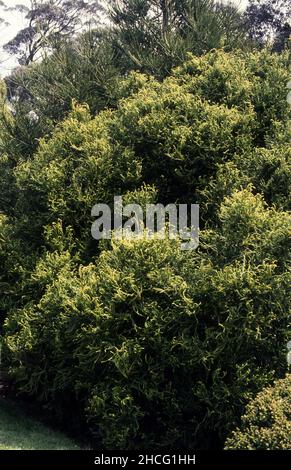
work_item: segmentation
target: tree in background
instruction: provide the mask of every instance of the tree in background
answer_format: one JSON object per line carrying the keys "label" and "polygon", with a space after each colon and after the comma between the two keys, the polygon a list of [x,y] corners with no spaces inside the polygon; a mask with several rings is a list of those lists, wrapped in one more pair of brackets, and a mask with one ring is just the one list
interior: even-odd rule
{"label": "tree in background", "polygon": [[245,16],[247,28],[250,38],[260,46],[264,46],[267,42],[271,42],[275,51],[283,50],[287,41],[291,34],[291,25],[290,21],[291,15],[291,5],[289,0],[250,0],[244,16]]}
{"label": "tree in background", "polygon": [[[9,26],[9,24],[4,18],[0,17],[0,32],[2,32],[2,27],[5,26],[3,27]],[[4,2],[1,0],[0,1],[0,8],[6,8]]]}
{"label": "tree in background", "polygon": [[[21,155],[23,157],[30,155],[36,147],[40,137],[50,131],[55,122],[63,118],[65,112],[71,108],[72,99],[76,99],[82,102],[87,101],[94,91],[94,87],[90,86],[90,92],[81,94],[81,89],[88,90],[84,78],[87,74],[90,79],[93,71],[92,53],[93,48],[98,56],[98,48],[97,41],[89,41],[85,31],[98,22],[98,13],[101,8],[97,0],[82,1],[54,0],[32,0],[30,8],[20,5],[10,8],[2,4],[3,10],[15,10],[25,13],[27,24],[11,41],[4,46],[4,50],[18,58],[20,66],[14,70],[6,80],[8,98],[15,117],[14,126],[7,128],[11,138],[6,140],[6,151],[14,159]],[[83,44],[88,44],[86,51]],[[100,64],[100,60],[96,60],[96,64]],[[80,65],[80,56],[83,57]]]}
{"label": "tree in background", "polygon": [[[40,137],[50,132],[56,122],[60,121],[71,108],[72,99],[88,103],[94,113],[106,107],[115,107],[119,92],[118,79],[132,70],[136,70],[151,74],[160,79],[169,74],[174,65],[178,65],[184,61],[188,52],[201,53],[224,44],[226,48],[234,47],[244,35],[240,27],[241,16],[231,4],[215,4],[213,0],[181,1],[132,0],[120,2],[113,1],[107,2],[107,21],[87,31],[82,30],[80,34],[76,35],[74,19],[65,34],[57,34],[53,42],[49,41],[53,47],[50,54],[45,54],[42,61],[33,61],[27,66],[18,67],[6,80],[9,100],[13,102],[16,118],[16,124],[10,142],[11,151],[15,155],[29,156],[36,148]],[[20,50],[26,43],[11,46],[11,52]],[[94,7],[88,16],[95,22],[97,15]],[[42,51],[46,49],[46,40],[38,45]],[[31,121],[31,113],[36,114],[39,119]],[[34,51],[33,55],[35,60],[40,52]]]}
{"label": "tree in background", "polygon": [[92,112],[96,113],[107,107],[114,107],[119,86],[117,82],[120,75],[118,52],[113,48],[111,43],[108,39],[108,32],[96,30],[84,33],[77,38],[73,38],[63,41],[56,46],[54,51],[39,62],[17,68],[5,79],[8,91],[8,98],[14,110],[15,125],[13,129],[9,128],[10,136],[8,153],[14,156],[19,155],[25,158],[29,157],[37,147],[39,138],[50,133],[56,123],[62,120],[71,109],[72,100],[82,103],[88,103]]}
{"label": "tree in background", "polygon": [[185,60],[188,51],[198,55],[211,49],[224,45],[230,47],[239,45],[245,36],[239,11],[232,3],[221,3],[210,0],[110,0],[108,13],[113,25],[113,39],[117,48],[123,52],[125,66],[163,77],[168,74],[173,67]]}
{"label": "tree in background", "polygon": [[84,0],[31,0],[31,4],[30,9],[20,4],[13,9],[19,11],[26,12],[27,25],[17,33],[15,37],[4,46],[4,49],[10,53],[17,56],[20,64],[27,65],[32,62],[45,51],[50,51],[62,38],[72,36],[81,29],[89,18],[91,22],[96,19],[96,14],[100,9],[100,5],[98,1],[94,0],[82,1]]}

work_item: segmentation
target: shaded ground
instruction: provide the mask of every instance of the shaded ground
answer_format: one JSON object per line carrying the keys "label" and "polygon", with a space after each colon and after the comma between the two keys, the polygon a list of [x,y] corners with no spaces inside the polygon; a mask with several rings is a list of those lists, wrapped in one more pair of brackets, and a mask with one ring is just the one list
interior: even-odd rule
{"label": "shaded ground", "polygon": [[11,401],[0,397],[0,450],[78,450],[79,446],[72,441],[72,440],[61,433],[51,429],[29,417],[12,402]]}

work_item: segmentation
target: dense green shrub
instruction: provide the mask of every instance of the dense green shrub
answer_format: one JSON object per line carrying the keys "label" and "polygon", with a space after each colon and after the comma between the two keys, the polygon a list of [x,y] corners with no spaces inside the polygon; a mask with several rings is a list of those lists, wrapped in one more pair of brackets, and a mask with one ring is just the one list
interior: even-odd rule
{"label": "dense green shrub", "polygon": [[0,330],[2,333],[2,326],[8,312],[12,309],[25,305],[30,298],[32,293],[27,290],[28,280],[39,256],[38,252],[33,253],[32,248],[29,241],[24,242],[16,235],[14,225],[9,218],[0,213]]}
{"label": "dense green shrub", "polygon": [[137,186],[140,181],[141,165],[138,158],[129,148],[125,148],[110,139],[108,135],[108,127],[113,118],[111,112],[104,112],[92,120],[87,107],[76,106],[67,120],[56,128],[51,139],[47,141],[41,140],[38,150],[33,159],[20,163],[15,170],[16,180],[19,191],[19,196],[16,207],[20,225],[23,221],[22,232],[30,231],[30,238],[38,234],[39,238],[38,242],[42,243],[42,227],[62,219],[65,226],[72,226],[75,230],[75,237],[89,243],[91,239],[90,226],[92,221],[91,216],[91,210],[95,203],[113,203],[113,195],[121,194]]}
{"label": "dense green shrub", "polygon": [[[291,174],[290,161],[291,153],[289,142],[282,142],[278,141],[267,148],[256,148],[249,152],[238,155],[231,161],[217,165],[216,171],[215,175],[207,179],[200,180],[200,188],[197,190],[202,208],[202,217],[208,223],[216,224],[217,220],[217,211],[225,196],[230,196],[235,190],[246,188],[251,184],[254,191],[259,192],[270,206],[274,205],[279,209],[290,210],[290,203],[289,190],[291,183]],[[286,130],[283,134],[284,138],[289,136]]]}
{"label": "dense green shrub", "polygon": [[281,122],[287,124],[290,112],[286,103],[286,85],[289,79],[290,71],[289,55],[287,52],[280,55],[271,54],[267,51],[249,53],[245,54],[241,51],[229,54],[219,51],[214,52],[202,57],[194,57],[175,70],[173,75],[191,91],[212,103],[225,104],[229,107],[235,106],[241,109],[248,109],[250,105],[256,113],[256,125],[255,142],[257,146],[263,146],[267,143],[269,136],[273,137],[276,130],[276,123]]}
{"label": "dense green shrub", "polygon": [[215,170],[216,164],[233,158],[235,154],[249,149],[252,142],[252,130],[254,115],[251,108],[243,112],[234,106],[230,108],[223,104],[212,104],[202,99],[198,94],[190,93],[185,86],[178,83],[175,79],[169,78],[161,84],[153,81],[149,82],[133,96],[121,101],[117,110],[111,133],[116,140],[126,146],[132,148],[142,161],[142,174],[143,180],[158,187],[160,191],[160,198],[165,201],[178,199],[187,200],[194,197],[197,181],[202,177],[209,177]]}
{"label": "dense green shrub", "polygon": [[[8,199],[1,196],[0,256],[1,264],[1,315],[5,317],[4,360],[17,391],[38,400],[65,421],[75,409],[75,420],[87,419],[97,444],[107,448],[210,448],[222,446],[228,433],[236,426],[248,400],[286,371],[283,345],[287,342],[290,297],[287,250],[290,218],[287,213],[289,180],[288,107],[286,102],[287,58],[265,52],[248,54],[214,51],[200,58],[190,56],[188,61],[162,82],[138,73],[132,73],[120,82],[119,101],[115,110],[104,110],[93,117],[87,105],[74,104],[70,115],[55,127],[51,135],[41,139],[35,153],[12,158],[5,132],[1,161],[0,188],[13,188]],[[98,202],[112,204],[115,195],[124,195],[124,203],[174,202],[201,203],[201,244],[197,252],[182,253],[178,241],[140,238],[100,244],[91,238],[91,208]],[[13,201],[13,210],[7,211],[9,199]]]}
{"label": "dense green shrub", "polygon": [[[286,94],[287,72],[284,68],[285,59],[263,53],[259,54],[226,53],[221,51],[216,51],[200,58],[190,57],[188,62],[162,83],[137,73],[132,74],[120,83],[120,100],[116,111],[104,111],[91,118],[88,108],[74,105],[74,110],[67,119],[56,127],[51,138],[41,140],[37,152],[28,160],[19,162],[14,172],[18,194],[15,212],[21,225],[20,232],[42,244],[42,227],[59,219],[74,228],[78,239],[88,244],[91,207],[98,202],[112,202],[113,196],[136,190],[144,183],[156,187],[158,202],[199,202],[206,205],[201,212],[204,223],[211,223],[224,196],[252,182],[256,191],[263,193],[268,203],[277,203],[280,207],[287,208],[289,174],[288,159],[289,150],[288,141]],[[263,132],[267,147],[254,147],[262,137],[258,132],[265,112],[269,114],[272,109],[269,124]],[[262,57],[267,57],[264,76],[260,77]],[[277,89],[273,104],[268,89],[273,86]],[[272,136],[278,138],[279,132],[283,136],[278,144],[272,143]],[[261,105],[267,98],[270,102],[266,111]],[[230,188],[225,195],[223,177]],[[221,196],[216,200],[215,195],[218,190]],[[261,90],[266,89],[267,97]],[[209,203],[213,208],[208,211]]]}
{"label": "dense green shrub", "polygon": [[226,442],[225,447],[228,450],[291,450],[291,444],[290,440],[291,430],[291,375],[287,374],[286,378],[276,381],[274,385],[266,388],[262,391],[247,405],[245,413],[242,418],[242,424],[240,428],[233,432]]}
{"label": "dense green shrub", "polygon": [[35,300],[10,314],[6,322],[5,356],[19,391],[34,396],[58,413],[76,407],[81,416],[86,415],[97,442],[108,448],[191,447],[209,448],[221,445],[230,429],[236,424],[247,400],[285,369],[285,353],[282,346],[287,340],[289,295],[288,286],[290,279],[284,270],[289,219],[287,214],[266,209],[260,197],[255,197],[247,190],[225,201],[220,211],[221,230],[202,233],[202,243],[199,252],[186,253],[180,250],[178,241],[136,239],[111,242],[112,246],[104,249],[94,265],[80,266],[66,246],[45,254],[39,261],[30,281]]}

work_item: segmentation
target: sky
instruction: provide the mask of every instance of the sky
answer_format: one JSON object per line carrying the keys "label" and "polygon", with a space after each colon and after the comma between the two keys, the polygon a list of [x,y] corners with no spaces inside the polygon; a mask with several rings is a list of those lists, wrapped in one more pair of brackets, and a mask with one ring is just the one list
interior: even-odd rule
{"label": "sky", "polygon": [[[17,33],[25,24],[25,15],[15,11],[3,13],[0,8],[0,17],[5,19],[10,25],[6,27],[0,25],[0,75],[3,76],[7,75],[17,64],[17,60],[6,53],[1,49],[3,45],[13,38]],[[14,7],[17,5],[21,4],[26,6],[30,6],[30,0],[4,0],[5,4],[10,7]],[[243,9],[249,0],[234,0],[234,4],[235,3],[239,4]]]}
{"label": "sky", "polygon": [[[0,9],[0,17],[4,19],[10,24],[6,27],[0,25],[0,47],[1,47],[15,36],[18,31],[25,25],[25,15],[14,11],[5,13]],[[8,74],[17,64],[14,58],[0,50],[0,73],[2,76]],[[17,5],[22,4],[26,6],[30,6],[30,0],[4,0],[6,5],[9,7],[14,7]]]}

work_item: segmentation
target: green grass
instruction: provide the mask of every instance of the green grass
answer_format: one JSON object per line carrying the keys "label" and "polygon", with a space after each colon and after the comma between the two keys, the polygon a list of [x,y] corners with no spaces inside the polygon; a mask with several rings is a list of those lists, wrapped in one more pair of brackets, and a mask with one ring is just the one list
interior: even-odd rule
{"label": "green grass", "polygon": [[0,450],[76,450],[81,449],[73,441],[64,435],[49,428],[29,417],[10,401],[0,399]]}

